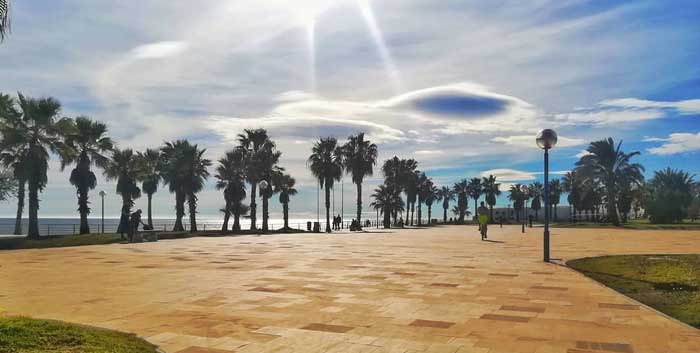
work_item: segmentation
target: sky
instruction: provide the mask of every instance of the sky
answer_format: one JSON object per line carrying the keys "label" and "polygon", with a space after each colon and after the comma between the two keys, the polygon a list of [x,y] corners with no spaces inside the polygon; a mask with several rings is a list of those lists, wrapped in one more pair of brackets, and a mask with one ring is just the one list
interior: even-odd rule
{"label": "sky", "polygon": [[[297,218],[316,217],[317,186],[305,163],[315,139],[332,135],[341,141],[360,131],[379,146],[380,163],[394,156],[418,159],[420,168],[439,185],[451,185],[460,179],[494,174],[505,189],[513,183],[528,183],[542,179],[542,154],[533,141],[538,130],[551,127],[559,133],[559,143],[551,152],[551,168],[556,178],[571,168],[591,141],[609,137],[622,142],[625,151],[640,151],[647,177],[663,167],[679,168],[695,174],[700,171],[700,4],[696,1],[578,1],[348,0],[330,1],[308,0],[206,1],[205,5],[193,6],[191,1],[152,0],[135,3],[104,0],[11,0],[12,33],[0,46],[0,92],[55,97],[63,103],[63,116],[88,116],[106,123],[118,146],[141,150],[183,137],[207,149],[207,157],[215,161],[236,144],[236,135],[246,128],[265,128],[283,153],[281,163],[297,180],[300,193],[292,199],[291,211]],[[70,168],[61,172],[56,156],[52,158],[48,186],[41,196],[41,217],[77,217],[75,189],[68,182]],[[210,178],[199,202],[200,217],[217,217],[224,199]],[[113,185],[100,176],[98,188],[90,194],[94,207],[99,204],[98,190],[106,190],[106,217],[119,215],[120,200]],[[343,205],[347,215],[354,209],[355,192],[348,176],[335,190],[336,214]],[[175,197],[163,189],[154,196],[154,214],[172,218]],[[364,186],[364,203],[381,179],[379,165]],[[16,212],[14,199],[0,204],[0,216],[11,217]],[[146,208],[144,198],[137,200],[137,207]],[[273,218],[281,209],[272,202]],[[505,207],[508,201],[502,196],[498,203]],[[91,216],[99,217],[97,206]]]}

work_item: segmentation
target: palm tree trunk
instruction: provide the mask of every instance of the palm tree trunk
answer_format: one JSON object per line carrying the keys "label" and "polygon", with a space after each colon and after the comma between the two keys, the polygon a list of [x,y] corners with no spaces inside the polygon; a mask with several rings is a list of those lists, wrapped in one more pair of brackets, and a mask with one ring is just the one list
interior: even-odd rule
{"label": "palm tree trunk", "polygon": [[447,207],[443,207],[443,223],[446,223],[447,221],[447,214],[449,206],[449,204]]}
{"label": "palm tree trunk", "polygon": [[38,210],[39,206],[38,193],[38,181],[34,181],[30,180],[28,187],[29,191],[29,211],[28,234],[28,239],[39,239],[40,235],[38,225]]}
{"label": "palm tree trunk", "polygon": [[428,208],[428,223],[426,224],[430,225],[431,223],[431,213],[432,205],[429,205]]}
{"label": "palm tree trunk", "polygon": [[131,208],[131,201],[128,196],[122,194],[122,206],[120,218],[120,222],[117,229],[117,233],[122,234],[122,238],[124,233],[129,233],[129,219]]}
{"label": "palm tree trunk", "polygon": [[358,182],[356,185],[357,187],[357,222],[359,230],[363,229],[362,228],[361,216],[362,210],[362,184]]}
{"label": "palm tree trunk", "polygon": [[267,195],[263,195],[262,200],[262,216],[263,220],[262,225],[262,231],[266,233],[269,229],[268,221],[269,217],[268,210],[269,203],[269,199]]}
{"label": "palm tree trunk", "polygon": [[389,209],[387,208],[385,208],[383,213],[384,213],[383,225],[385,229],[387,229],[391,227],[391,214]]}
{"label": "palm tree trunk", "polygon": [[[477,217],[478,217],[478,211],[477,213],[478,207],[478,198],[475,198],[474,201],[474,206],[475,204],[474,211],[474,216]],[[477,223],[478,226],[479,224],[479,222],[475,222]]]}
{"label": "palm tree trunk", "polygon": [[228,232],[228,225],[230,217],[231,211],[231,202],[227,200],[225,202],[225,206],[224,217],[221,231],[224,232]]}
{"label": "palm tree trunk", "polygon": [[417,225],[420,226],[422,225],[422,216],[421,211],[422,205],[422,201],[419,197],[418,201],[417,212]]}
{"label": "palm tree trunk", "polygon": [[14,235],[22,235],[22,218],[24,206],[25,196],[25,187],[26,181],[23,177],[18,180],[17,204],[17,209],[16,218],[15,222]]}
{"label": "palm tree trunk", "polygon": [[88,191],[85,187],[80,187],[78,191],[78,199],[80,218],[80,234],[89,234],[90,232],[87,216],[89,211],[88,200]]}
{"label": "palm tree trunk", "polygon": [[232,229],[232,231],[237,232],[241,230],[240,225],[240,214],[239,210],[240,208],[240,204],[237,204],[233,206],[235,207],[235,208],[233,212],[234,218],[234,223]]}
{"label": "palm tree trunk", "polygon": [[283,210],[284,228],[285,230],[289,229],[289,225],[288,221],[289,215],[289,204],[290,203],[286,202],[284,203],[283,204]]}
{"label": "palm tree trunk", "polygon": [[257,195],[256,194],[257,183],[252,181],[251,186],[251,190],[250,199],[251,197],[250,206],[250,215],[251,223],[250,230],[257,230],[256,221],[256,199]]}
{"label": "palm tree trunk", "polygon": [[325,186],[325,197],[326,217],[326,231],[327,233],[331,233],[330,210],[330,205],[331,207],[330,198],[330,191],[331,193],[330,187],[326,181]]}
{"label": "palm tree trunk", "polygon": [[413,226],[414,224],[415,206],[415,202],[414,200],[411,204],[411,210],[410,221],[410,225]]}
{"label": "palm tree trunk", "polygon": [[154,194],[150,193],[148,194],[147,195],[147,216],[148,220],[147,221],[150,228],[153,229],[152,209],[152,199],[153,195]]}
{"label": "palm tree trunk", "polygon": [[181,232],[185,230],[182,223],[182,219],[184,216],[185,212],[184,210],[185,196],[183,192],[178,190],[175,194],[176,194],[176,220],[173,229],[174,232]]}
{"label": "palm tree trunk", "polygon": [[192,233],[197,232],[196,213],[196,206],[197,198],[195,194],[191,193],[188,196],[188,200],[187,200],[189,208],[190,228],[190,233]]}
{"label": "palm tree trunk", "polygon": [[489,219],[489,223],[494,223],[493,210],[493,205],[491,204],[489,204],[489,213],[490,211]]}

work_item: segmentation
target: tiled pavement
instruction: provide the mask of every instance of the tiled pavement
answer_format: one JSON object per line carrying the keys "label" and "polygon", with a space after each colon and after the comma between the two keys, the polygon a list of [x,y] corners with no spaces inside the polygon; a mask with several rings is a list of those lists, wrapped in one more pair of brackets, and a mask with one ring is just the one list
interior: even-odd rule
{"label": "tiled pavement", "polygon": [[[189,353],[334,352],[448,352],[560,352],[564,353],[647,352],[700,353],[700,332],[661,315],[566,268],[541,262],[541,229],[530,230],[522,236],[518,227],[490,228],[490,242],[480,242],[475,228],[453,226],[383,233],[316,235],[279,235],[188,239],[139,244],[6,252],[0,254],[0,307],[8,313],[69,321],[133,332],[171,352]],[[552,258],[567,259],[605,254],[640,253],[700,253],[700,232],[646,231],[597,229],[553,229]]]}

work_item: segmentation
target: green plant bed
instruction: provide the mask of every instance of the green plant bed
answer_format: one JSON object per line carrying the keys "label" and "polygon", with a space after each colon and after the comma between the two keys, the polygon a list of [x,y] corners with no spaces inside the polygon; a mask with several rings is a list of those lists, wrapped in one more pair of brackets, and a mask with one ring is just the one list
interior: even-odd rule
{"label": "green plant bed", "polygon": [[694,327],[700,328],[700,254],[691,255],[632,255],[610,256],[572,260],[567,262],[568,266],[601,283],[617,291]]}
{"label": "green plant bed", "polygon": [[75,353],[152,353],[157,352],[157,347],[131,334],[48,320],[41,320],[22,317],[0,317],[0,353],[36,353],[51,352],[62,353],[66,352]]}
{"label": "green plant bed", "polygon": [[622,223],[619,227],[615,227],[613,224],[609,223],[582,222],[572,223],[555,223],[550,226],[554,228],[619,228],[641,230],[700,230],[700,223],[692,223],[662,224],[653,224],[648,222],[636,221],[631,221],[626,223]]}

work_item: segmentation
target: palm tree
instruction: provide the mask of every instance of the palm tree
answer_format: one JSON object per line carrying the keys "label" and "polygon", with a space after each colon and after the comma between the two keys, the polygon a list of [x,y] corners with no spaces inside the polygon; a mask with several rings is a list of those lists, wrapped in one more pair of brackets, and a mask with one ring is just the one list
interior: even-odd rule
{"label": "palm tree", "polygon": [[123,234],[129,230],[129,217],[135,200],[141,196],[141,191],[137,183],[144,178],[142,162],[131,149],[122,149],[114,148],[110,159],[104,169],[104,175],[108,181],[117,180],[116,191],[122,198],[122,207],[120,221],[117,232]]}
{"label": "palm tree", "polygon": [[570,209],[571,221],[575,222],[576,218],[575,217],[576,210],[580,208],[580,192],[577,177],[575,171],[568,171],[562,179],[562,191],[567,193],[567,201],[570,205]]}
{"label": "palm tree", "polygon": [[487,176],[489,177],[484,177],[482,181],[482,190],[486,197],[486,203],[489,205],[490,213],[489,217],[493,223],[494,221],[493,212],[493,208],[497,201],[497,197],[501,194],[500,187],[500,183],[496,183],[496,177],[492,175]]}
{"label": "palm tree", "polygon": [[456,183],[453,188],[454,192],[457,196],[457,206],[459,210],[459,223],[464,223],[465,218],[467,211],[468,201],[468,197],[471,190],[469,186],[469,182],[465,179],[463,179]]}
{"label": "palm tree", "polygon": [[149,227],[153,228],[152,207],[152,196],[157,192],[159,184],[162,178],[161,176],[162,160],[160,152],[158,149],[147,149],[144,153],[138,152],[137,158],[140,158],[143,169],[143,180],[141,188],[143,192],[147,194],[147,222]]}
{"label": "palm tree", "polygon": [[9,0],[0,0],[0,41],[4,40],[5,37],[8,33],[10,29],[10,25],[9,14],[10,7]]}
{"label": "palm tree", "polygon": [[646,207],[652,223],[671,223],[682,222],[683,218],[688,214],[687,209],[693,201],[695,182],[692,175],[681,170],[667,168],[660,171],[656,171],[653,178],[649,182],[650,196]]}
{"label": "palm tree", "polygon": [[404,203],[400,196],[401,190],[395,186],[382,184],[377,187],[371,197],[375,200],[369,205],[376,210],[379,210],[383,216],[383,224],[384,228],[391,228],[391,215],[404,211]]}
{"label": "palm tree", "polygon": [[62,159],[70,156],[73,152],[71,148],[63,142],[63,137],[74,128],[71,118],[58,118],[61,106],[59,102],[52,98],[43,98],[39,99],[25,98],[20,92],[18,95],[21,118],[8,120],[4,116],[1,128],[3,137],[2,146],[4,151],[11,151],[16,157],[16,162],[21,166],[22,174],[26,179],[29,195],[29,218],[28,237],[32,239],[39,239],[38,215],[39,205],[39,194],[47,184],[48,161],[52,152],[59,155]]}
{"label": "palm tree", "polygon": [[163,181],[170,186],[170,191],[175,193],[176,197],[176,222],[173,231],[183,231],[182,220],[184,213],[184,203],[187,202],[189,211],[190,221],[190,232],[197,232],[196,217],[197,193],[203,189],[204,183],[209,174],[207,167],[211,166],[211,161],[203,157],[207,149],[199,149],[196,144],[191,144],[186,140],[178,140],[173,142],[168,142],[161,148],[164,164]]}
{"label": "palm tree", "polygon": [[553,215],[553,221],[557,221],[558,216],[557,215],[557,207],[560,202],[560,200],[562,189],[561,183],[559,179],[554,179],[549,181],[549,203],[550,215]]}
{"label": "palm tree", "polygon": [[325,188],[326,226],[326,232],[331,233],[330,212],[330,192],[335,181],[339,181],[342,175],[343,166],[342,151],[338,145],[336,139],[331,136],[326,138],[320,138],[319,141],[315,142],[312,149],[312,153],[309,158],[307,164],[314,176],[318,179],[320,187]]}
{"label": "palm tree", "polygon": [[[10,145],[3,139],[0,143],[0,162],[5,167],[11,170],[17,183],[16,197],[17,199],[17,209],[15,222],[14,235],[22,235],[22,219],[24,207],[26,183],[27,180],[26,169],[26,145],[22,144]],[[4,137],[5,131],[23,128],[22,114],[17,109],[15,100],[9,95],[0,93],[0,132]]]}
{"label": "palm tree", "polygon": [[288,174],[282,173],[276,173],[273,177],[272,182],[275,192],[279,194],[279,200],[283,207],[284,230],[288,230],[290,229],[288,221],[289,217],[289,207],[290,197],[296,195],[298,191],[295,188],[296,180]]}
{"label": "palm tree", "polygon": [[434,202],[440,199],[439,192],[441,191],[437,187],[433,185],[432,181],[429,179],[427,184],[424,190],[424,197],[425,203],[428,208],[428,225],[432,224],[432,206]]}
{"label": "palm tree", "polygon": [[508,199],[513,202],[513,208],[516,214],[516,221],[520,223],[520,214],[524,207],[524,203],[526,199],[526,197],[523,193],[521,189],[522,185],[520,184],[515,184],[510,186],[509,192]]}
{"label": "palm tree", "polygon": [[67,165],[76,164],[75,168],[71,172],[70,179],[70,183],[76,187],[78,199],[78,210],[80,214],[80,234],[89,234],[90,230],[87,218],[90,212],[89,201],[89,191],[94,189],[97,184],[97,178],[90,168],[93,164],[98,167],[104,169],[110,159],[103,154],[112,150],[113,144],[111,139],[106,136],[107,130],[107,126],[102,123],[94,121],[87,117],[77,117],[75,120],[75,128],[65,136],[65,143],[72,148],[74,154],[67,155],[61,162],[61,170],[64,170]]}
{"label": "palm tree", "polygon": [[484,192],[482,183],[481,179],[477,178],[473,178],[469,180],[467,187],[467,192],[468,196],[474,200],[475,212],[478,208],[478,200]]}
{"label": "palm tree", "polygon": [[256,200],[258,183],[263,180],[265,171],[263,167],[258,163],[261,159],[258,155],[261,150],[270,140],[266,130],[264,129],[245,129],[243,134],[238,135],[239,146],[245,153],[247,161],[245,164],[247,168],[245,175],[247,180],[251,184],[250,199],[250,215],[251,223],[250,230],[257,230],[257,209]]}
{"label": "palm tree", "polygon": [[604,188],[605,198],[607,206],[608,219],[615,225],[620,225],[620,219],[617,207],[617,200],[620,191],[625,183],[634,184],[640,184],[643,180],[643,175],[644,167],[640,164],[631,162],[632,157],[641,154],[637,151],[630,153],[624,153],[621,149],[622,141],[616,146],[612,138],[602,140],[592,142],[587,149],[588,154],[584,155],[576,164],[576,172],[580,174],[583,178],[588,179],[595,184],[600,184]]}
{"label": "palm tree", "polygon": [[418,213],[417,222],[418,226],[422,225],[422,204],[425,200],[427,194],[426,190],[432,185],[432,183],[423,172],[416,171],[415,183],[417,192],[418,209]]}
{"label": "palm tree", "polygon": [[348,137],[348,140],[342,148],[344,160],[343,162],[345,171],[351,175],[353,183],[356,185],[357,193],[356,199],[357,205],[357,222],[361,231],[362,195],[362,183],[365,177],[373,176],[373,167],[376,165],[378,153],[377,146],[364,138],[364,132],[357,135]]}
{"label": "palm tree", "polygon": [[230,216],[234,215],[233,231],[240,231],[240,209],[242,200],[246,197],[246,187],[245,182],[246,160],[244,151],[238,148],[235,148],[225,154],[223,158],[219,159],[219,164],[216,169],[215,179],[217,179],[216,188],[223,191],[225,203],[224,210],[224,219],[222,227],[222,232],[227,232]]}
{"label": "palm tree", "polygon": [[[256,173],[259,179],[268,181],[268,187],[264,190],[260,190],[259,192],[262,199],[262,215],[263,219],[262,226],[262,232],[268,232],[269,210],[269,200],[275,191],[273,190],[272,180],[275,174],[281,173],[285,170],[277,166],[282,153],[276,150],[275,143],[268,139],[264,143],[254,155],[254,157],[251,162],[256,166]],[[254,194],[250,196],[254,199]]]}
{"label": "palm tree", "polygon": [[455,195],[452,191],[448,186],[443,186],[438,190],[437,195],[437,200],[442,201],[443,213],[443,223],[447,223],[447,215],[449,207],[450,201],[453,201],[455,199]]}
{"label": "palm tree", "polygon": [[530,208],[535,211],[535,218],[537,221],[539,211],[542,207],[541,201],[543,196],[544,190],[543,186],[541,182],[537,181],[528,186],[528,191],[529,195],[528,196],[532,199]]}

